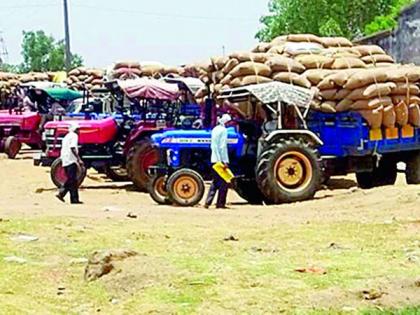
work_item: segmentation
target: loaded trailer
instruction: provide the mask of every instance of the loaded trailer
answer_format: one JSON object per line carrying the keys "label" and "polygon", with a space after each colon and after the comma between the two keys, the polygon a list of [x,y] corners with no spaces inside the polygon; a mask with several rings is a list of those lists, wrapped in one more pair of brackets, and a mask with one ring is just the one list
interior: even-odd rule
{"label": "loaded trailer", "polygon": [[[250,101],[255,111],[258,105],[266,112],[264,123],[259,123],[251,119],[237,122],[237,128],[229,130],[230,166],[236,178],[233,182],[233,186],[243,198],[253,203],[262,203],[275,204],[301,201],[311,199],[329,177],[355,173],[360,188],[371,188],[377,186],[394,184],[397,176],[397,162],[406,162],[406,178],[408,184],[420,184],[420,129],[408,125],[403,128],[383,129],[371,129],[363,117],[358,113],[353,112],[333,113],[324,113],[311,110],[310,105],[314,96],[314,91],[282,83],[276,82],[248,86],[221,91],[219,98],[234,103],[242,101]],[[175,130],[154,135],[152,138],[159,149],[161,158],[159,165],[153,167],[149,170],[155,175],[149,190],[153,198],[159,202],[169,202],[186,206],[196,205],[202,198],[204,193],[204,181],[211,170],[210,159],[210,148],[211,130],[197,132],[191,131],[187,133]]]}

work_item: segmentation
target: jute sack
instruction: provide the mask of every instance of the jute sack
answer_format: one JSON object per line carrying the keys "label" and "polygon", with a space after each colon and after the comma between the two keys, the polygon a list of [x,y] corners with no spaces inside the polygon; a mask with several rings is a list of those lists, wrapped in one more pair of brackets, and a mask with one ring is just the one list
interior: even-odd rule
{"label": "jute sack", "polygon": [[[120,68],[140,68],[140,64],[138,62],[134,61],[120,61],[115,63],[114,68],[116,70]],[[81,71],[80,68],[79,71]]]}
{"label": "jute sack", "polygon": [[403,66],[397,67],[393,67],[388,69],[387,73],[389,81],[406,83],[407,81],[410,82],[415,82],[419,81],[420,77],[420,73],[419,68],[418,68],[414,66]]}
{"label": "jute sack", "polygon": [[376,45],[362,45],[358,46],[354,46],[353,48],[356,50],[363,56],[378,54],[382,54],[382,55],[386,54],[384,50],[380,47]]}
{"label": "jute sack", "polygon": [[250,61],[258,63],[264,63],[267,61],[268,57],[268,55],[264,53],[259,53],[241,52],[235,52],[229,55],[230,60],[232,58],[239,60],[241,62],[246,62]]}
{"label": "jute sack", "polygon": [[320,55],[299,55],[294,59],[303,65],[306,69],[330,69],[333,63],[334,63],[334,59],[326,56]]}
{"label": "jute sack", "polygon": [[392,100],[390,97],[383,97],[381,98],[377,98],[361,100],[354,101],[354,102],[351,106],[352,111],[353,110],[371,110],[376,109],[382,107],[386,107],[391,106],[393,105]]}
{"label": "jute sack", "polygon": [[358,111],[367,122],[370,127],[374,129],[377,129],[381,127],[383,118],[383,107],[382,107],[372,110],[362,110]]}
{"label": "jute sack", "polygon": [[394,59],[390,56],[385,54],[380,54],[376,55],[370,55],[362,57],[361,60],[366,63],[379,63],[377,62],[384,63],[394,63]]}
{"label": "jute sack", "polygon": [[266,52],[270,50],[272,46],[272,44],[268,43],[260,43],[251,51],[254,52]]}
{"label": "jute sack", "polygon": [[266,52],[269,54],[276,54],[280,55],[284,53],[285,47],[284,45],[277,45],[272,47]]}
{"label": "jute sack", "polygon": [[235,68],[230,71],[230,75],[235,78],[237,77],[241,77],[249,75],[258,75],[262,76],[269,77],[271,73],[271,68],[265,64],[252,62],[245,62],[238,64]]}
{"label": "jute sack", "polygon": [[385,96],[390,95],[392,91],[396,86],[396,84],[391,82],[387,82],[389,83],[383,83],[373,84],[364,89],[363,93],[363,97],[370,98],[378,96]]}
{"label": "jute sack", "polygon": [[337,112],[336,107],[336,102],[332,101],[325,101],[327,102],[322,102],[320,106],[320,111],[328,113],[335,113]]}
{"label": "jute sack", "polygon": [[307,42],[314,43],[323,44],[322,39],[319,37],[313,34],[291,34],[287,36],[287,41],[292,42]]}
{"label": "jute sack", "polygon": [[419,95],[420,93],[420,89],[417,85],[410,83],[397,83],[390,93],[393,95],[407,95],[407,93],[410,95]]}
{"label": "jute sack", "polygon": [[163,66],[157,65],[146,65],[142,67],[141,70],[142,75],[147,76],[153,76],[162,72],[163,72],[164,68]]}
{"label": "jute sack", "polygon": [[305,71],[305,67],[300,63],[294,59],[282,56],[274,56],[276,57],[271,57],[267,60],[265,64],[270,68],[272,72],[276,72],[287,71],[292,72],[301,73]]}
{"label": "jute sack", "polygon": [[353,46],[352,42],[347,39],[348,38],[340,37],[322,37],[321,39],[320,37],[321,44],[325,47],[351,47]]}
{"label": "jute sack", "polygon": [[87,74],[93,76],[97,78],[102,78],[104,75],[104,71],[100,69],[89,69],[85,72],[87,72]]}
{"label": "jute sack", "polygon": [[329,89],[325,90],[321,90],[319,94],[322,98],[322,99],[326,100],[330,100],[331,101],[336,100],[336,95],[338,91],[338,89]]}
{"label": "jute sack", "polygon": [[382,63],[371,64],[367,64],[366,68],[378,68],[391,67],[395,65],[396,64],[390,63],[384,63],[380,62]]}
{"label": "jute sack", "polygon": [[211,60],[212,63],[214,68],[217,70],[219,70],[223,69],[223,68],[229,60],[229,58],[228,57],[218,56],[216,57],[212,57]]}
{"label": "jute sack", "polygon": [[244,85],[258,84],[263,83],[267,83],[272,81],[272,79],[267,77],[255,75],[250,75],[242,78],[241,84]]}
{"label": "jute sack", "polygon": [[76,68],[72,70],[67,74],[70,76],[77,76],[81,73],[80,72],[78,68]]}
{"label": "jute sack", "polygon": [[353,89],[369,85],[373,83],[381,83],[386,82],[388,78],[387,74],[387,70],[383,69],[360,69],[351,75],[348,79],[344,86],[347,89]]}
{"label": "jute sack", "polygon": [[313,85],[317,85],[327,76],[335,73],[335,71],[326,69],[309,69],[311,70],[306,70],[303,74]]}
{"label": "jute sack", "polygon": [[331,48],[324,49],[321,53],[322,55],[333,56],[338,54],[349,55],[359,58],[361,57],[361,56],[360,52],[356,50],[351,47],[329,47]]}
{"label": "jute sack", "polygon": [[226,64],[222,70],[224,74],[227,74],[239,64],[239,61],[236,59],[233,58],[229,60]]}
{"label": "jute sack", "polygon": [[409,112],[408,107],[405,102],[400,102],[398,105],[394,106],[395,111],[396,115],[396,123],[400,126],[402,127],[408,124],[409,120]]}
{"label": "jute sack", "polygon": [[419,96],[411,95],[413,96],[401,95],[395,95],[391,97],[395,106],[401,102],[405,102],[407,104],[411,104],[413,103],[420,104],[420,98]]}
{"label": "jute sack", "polygon": [[383,118],[382,125],[385,127],[390,128],[394,128],[396,123],[396,113],[394,109],[394,106],[390,105],[391,106],[384,107],[383,112]]}
{"label": "jute sack", "polygon": [[220,82],[221,84],[225,85],[229,85],[232,80],[232,76],[229,74],[225,76]]}
{"label": "jute sack", "polygon": [[366,64],[361,60],[357,58],[353,58],[350,57],[346,58],[336,58],[331,67],[333,69],[347,69],[362,68],[366,68]]}
{"label": "jute sack", "polygon": [[415,127],[420,127],[420,108],[418,104],[410,104],[408,109],[409,111],[409,123]]}
{"label": "jute sack", "polygon": [[347,99],[343,99],[337,104],[336,108],[337,112],[343,112],[347,111],[351,109],[353,104],[354,104],[354,101]]}
{"label": "jute sack", "polygon": [[303,76],[296,73],[290,72],[278,72],[273,75],[273,79],[276,81],[287,83],[300,86],[302,87],[309,88],[311,87],[311,84],[309,80],[308,80]]}
{"label": "jute sack", "polygon": [[323,89],[336,86],[343,87],[352,75],[358,71],[360,71],[360,69],[350,69],[346,70],[342,70],[338,71],[328,76],[327,76],[318,84],[318,88]]}
{"label": "jute sack", "polygon": [[273,39],[270,43],[272,46],[281,45],[287,42],[288,40],[288,36],[286,35],[282,35],[284,36],[279,36]]}

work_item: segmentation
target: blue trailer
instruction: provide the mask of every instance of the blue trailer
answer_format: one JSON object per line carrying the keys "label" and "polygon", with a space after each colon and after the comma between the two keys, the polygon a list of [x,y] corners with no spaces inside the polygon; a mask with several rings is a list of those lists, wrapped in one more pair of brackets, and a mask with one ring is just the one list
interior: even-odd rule
{"label": "blue trailer", "polygon": [[[262,125],[252,120],[238,121],[236,128],[229,128],[229,145],[231,168],[237,177],[235,188],[243,198],[253,203],[280,203],[300,201],[310,199],[330,176],[355,173],[359,186],[365,188],[394,184],[396,180],[398,162],[406,162],[406,178],[408,184],[420,184],[420,129],[409,126],[401,128],[371,130],[361,114],[350,112],[328,114],[310,110],[309,105],[313,97],[313,91],[277,82],[249,86],[223,91],[220,98],[235,102],[247,100],[256,106],[262,106],[266,113],[266,120]],[[161,152],[161,162],[150,170],[157,175],[149,190],[155,201],[169,201],[180,205],[189,206],[197,204],[203,196],[204,186],[201,182],[206,179],[210,173],[210,148],[211,130],[185,131],[174,130],[154,135],[152,139]]]}

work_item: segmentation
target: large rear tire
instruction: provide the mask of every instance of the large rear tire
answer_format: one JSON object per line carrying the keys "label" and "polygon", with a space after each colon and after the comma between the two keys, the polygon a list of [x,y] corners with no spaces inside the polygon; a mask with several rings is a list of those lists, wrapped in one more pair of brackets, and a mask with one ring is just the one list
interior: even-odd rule
{"label": "large rear tire", "polygon": [[15,159],[20,150],[22,145],[19,140],[15,137],[14,136],[10,136],[6,138],[4,146],[5,153],[6,153],[9,159]]}
{"label": "large rear tire", "polygon": [[[62,165],[62,162],[60,158],[58,158],[52,163],[51,167],[50,176],[52,181],[57,188],[61,188],[64,184],[67,179],[67,176],[64,169]],[[78,167],[78,186],[80,186],[84,180],[87,172],[85,167],[82,168]]]}
{"label": "large rear tire", "polygon": [[272,144],[266,147],[260,155],[257,165],[257,182],[260,190],[265,196],[268,201],[275,204],[296,202],[311,199],[320,187],[323,177],[321,163],[318,151],[309,144],[300,139],[292,139],[280,139],[278,143]]}
{"label": "large rear tire", "polygon": [[256,180],[254,180],[238,178],[234,180],[234,186],[233,184],[234,189],[239,196],[250,204],[253,205],[262,205],[264,201],[264,196],[260,191],[257,184]]}
{"label": "large rear tire", "polygon": [[148,184],[151,178],[148,172],[149,167],[153,166],[158,162],[159,156],[158,150],[154,147],[149,139],[146,139],[138,143],[137,143],[130,149],[127,160],[127,169],[129,178],[131,179],[138,190],[143,191],[147,191]]}
{"label": "large rear tire", "polygon": [[395,184],[397,177],[397,163],[392,159],[387,157],[383,157],[380,161],[378,167],[376,167],[370,172],[356,172],[356,179],[359,187],[363,189],[370,189],[376,187],[386,186]]}
{"label": "large rear tire", "polygon": [[168,196],[167,185],[166,187],[167,180],[167,176],[165,175],[156,175],[149,181],[148,190],[151,197],[157,204],[162,205],[167,205],[171,204],[171,203]]}
{"label": "large rear tire", "polygon": [[197,205],[202,199],[204,195],[205,189],[204,181],[200,174],[195,171],[188,169],[182,169],[177,171],[170,176],[168,180],[167,187],[169,199],[172,203],[178,206],[188,207],[192,207]]}
{"label": "large rear tire", "polygon": [[417,153],[413,153],[413,155],[408,158],[406,162],[406,172],[405,170],[406,180],[407,184],[411,185],[415,185],[420,184],[420,152],[415,152]]}
{"label": "large rear tire", "polygon": [[122,182],[129,181],[128,173],[126,169],[127,168],[125,168],[121,166],[109,166],[109,165],[105,167],[104,172],[108,178],[115,182]]}

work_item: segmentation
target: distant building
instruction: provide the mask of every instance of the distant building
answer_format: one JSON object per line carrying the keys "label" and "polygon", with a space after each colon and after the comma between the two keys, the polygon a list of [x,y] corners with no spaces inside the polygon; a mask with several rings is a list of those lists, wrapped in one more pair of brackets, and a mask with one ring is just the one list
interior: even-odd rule
{"label": "distant building", "polygon": [[406,63],[415,63],[420,65],[420,0],[418,0],[411,5],[403,9],[400,14],[397,27],[393,30],[380,32],[354,41],[359,44],[375,44],[384,48],[387,52],[389,54],[393,56],[397,62]]}

